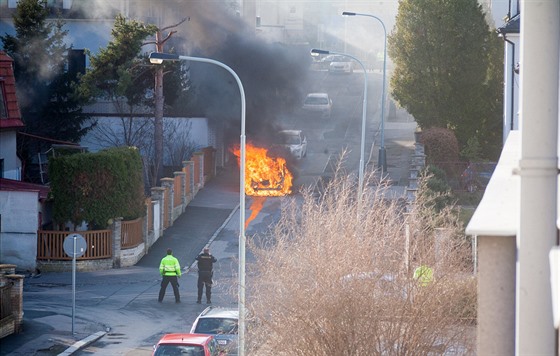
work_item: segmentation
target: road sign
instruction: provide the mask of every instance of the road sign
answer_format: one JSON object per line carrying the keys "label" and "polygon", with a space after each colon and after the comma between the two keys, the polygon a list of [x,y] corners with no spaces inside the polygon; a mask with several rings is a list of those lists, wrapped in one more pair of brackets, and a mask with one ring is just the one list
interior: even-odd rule
{"label": "road sign", "polygon": [[65,253],[69,256],[73,258],[81,257],[85,253],[87,249],[87,245],[85,239],[79,234],[75,233],[67,236],[64,241],[63,246]]}

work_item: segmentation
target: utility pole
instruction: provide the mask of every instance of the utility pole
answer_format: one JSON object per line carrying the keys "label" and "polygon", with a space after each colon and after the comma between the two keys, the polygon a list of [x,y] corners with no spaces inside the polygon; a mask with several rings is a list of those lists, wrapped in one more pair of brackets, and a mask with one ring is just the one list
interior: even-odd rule
{"label": "utility pole", "polygon": [[[154,118],[154,163],[151,176],[152,180],[152,186],[157,186],[163,174],[163,112],[164,106],[163,83],[164,70],[162,66],[156,66],[154,95],[155,99]],[[176,31],[169,31],[164,37],[162,33],[170,29],[177,27],[189,19],[184,17],[181,21],[173,25],[161,28],[156,32],[155,41],[147,42],[144,44],[155,44],[156,52],[163,53],[164,45]]]}

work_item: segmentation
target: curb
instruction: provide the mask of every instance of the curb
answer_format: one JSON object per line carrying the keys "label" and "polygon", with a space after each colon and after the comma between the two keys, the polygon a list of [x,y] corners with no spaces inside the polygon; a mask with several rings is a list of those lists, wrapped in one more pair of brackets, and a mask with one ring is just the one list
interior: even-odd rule
{"label": "curb", "polygon": [[[205,247],[209,247],[219,234],[225,227],[229,222],[233,216],[239,209],[240,205],[237,205],[232,211],[221,226],[216,230],[208,242],[205,246]],[[190,266],[186,267],[183,268],[183,273],[187,274],[191,270],[195,268],[197,261],[193,261],[193,262]],[[204,251],[200,251],[201,254]]]}
{"label": "curb", "polygon": [[75,352],[81,349],[86,347],[92,343],[96,341],[105,335],[106,335],[106,332],[100,331],[87,337],[75,343],[57,356],[66,356],[71,355]]}

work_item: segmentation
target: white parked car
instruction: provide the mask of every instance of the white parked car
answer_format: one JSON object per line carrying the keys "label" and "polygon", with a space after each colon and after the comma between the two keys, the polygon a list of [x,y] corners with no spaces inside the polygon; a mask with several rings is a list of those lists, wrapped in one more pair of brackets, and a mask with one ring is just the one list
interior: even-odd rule
{"label": "white parked car", "polygon": [[342,73],[349,74],[353,73],[353,64],[350,58],[343,56],[335,56],[335,57],[331,59],[331,61],[329,65],[329,73]]}
{"label": "white parked car", "polygon": [[321,114],[321,116],[329,118],[331,115],[333,105],[332,101],[327,93],[309,93],[306,97],[303,103],[303,109],[307,111]]}
{"label": "white parked car", "polygon": [[277,140],[274,146],[284,148],[288,150],[292,156],[293,156],[297,159],[301,159],[307,155],[307,139],[301,130],[283,130],[278,132]]}

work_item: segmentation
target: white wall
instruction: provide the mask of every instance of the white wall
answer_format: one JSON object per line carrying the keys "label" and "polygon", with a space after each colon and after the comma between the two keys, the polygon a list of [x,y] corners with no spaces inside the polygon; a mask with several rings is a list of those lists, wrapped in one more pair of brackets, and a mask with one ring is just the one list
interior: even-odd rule
{"label": "white wall", "polygon": [[[122,132],[122,126],[121,119],[117,117],[97,117],[98,122],[97,127],[91,131],[81,140],[80,145],[88,148],[89,152],[96,152],[105,148],[114,147],[106,143],[100,142],[97,136],[102,128],[106,131],[105,129],[109,129],[117,134]],[[186,122],[190,124],[190,138],[197,148],[203,148],[211,145],[212,139],[209,133],[207,118],[164,118],[165,122],[175,121]],[[182,125],[179,127],[189,127],[186,125]],[[148,133],[153,136],[153,132],[151,131]],[[153,139],[152,137],[148,137],[148,139]]]}
{"label": "white wall", "polygon": [[15,264],[19,270],[35,269],[36,265],[37,245],[38,213],[39,213],[38,192],[28,192],[0,191],[0,264]]}
{"label": "white wall", "polygon": [[4,132],[0,132],[0,159],[4,159],[4,165],[2,175],[3,178],[11,179],[16,180],[21,180],[21,161],[17,158],[16,153],[16,135],[15,131],[6,131]]}

